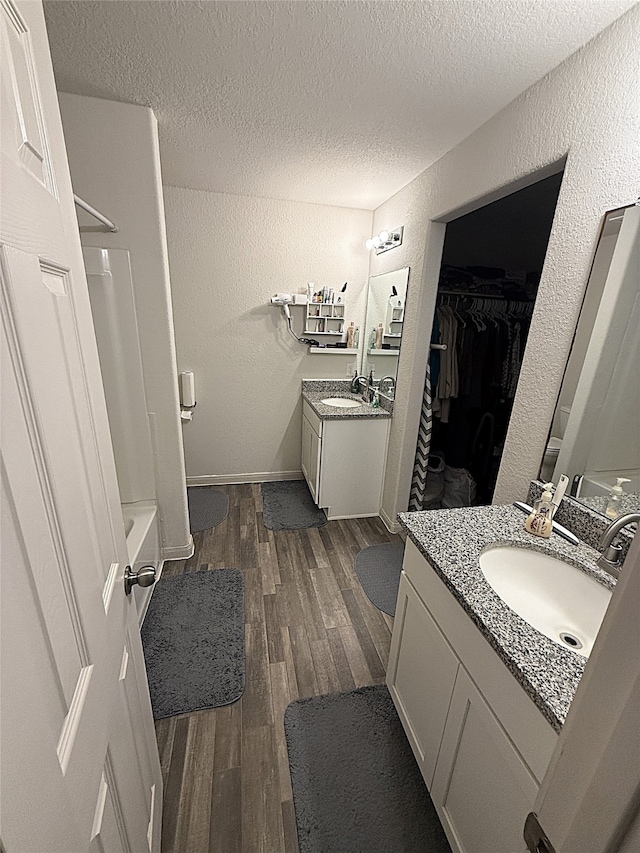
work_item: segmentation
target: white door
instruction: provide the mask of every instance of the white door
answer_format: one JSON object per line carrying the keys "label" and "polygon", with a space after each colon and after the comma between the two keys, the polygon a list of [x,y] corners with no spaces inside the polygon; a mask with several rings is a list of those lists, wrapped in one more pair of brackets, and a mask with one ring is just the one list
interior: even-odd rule
{"label": "white door", "polygon": [[124,592],[123,579],[127,552],[70,181],[41,3],[1,0],[1,189],[0,250],[2,334],[2,394],[1,755],[1,845],[4,853],[158,852],[160,845],[161,777],[134,603]]}

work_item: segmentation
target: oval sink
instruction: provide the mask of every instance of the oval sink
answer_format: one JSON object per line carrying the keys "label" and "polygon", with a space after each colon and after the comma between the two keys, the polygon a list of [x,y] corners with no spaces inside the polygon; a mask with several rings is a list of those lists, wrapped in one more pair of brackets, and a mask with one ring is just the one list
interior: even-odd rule
{"label": "oval sink", "polygon": [[589,656],[612,594],[608,589],[579,569],[547,554],[527,549],[507,546],[497,546],[482,553],[479,560],[482,573],[493,589],[507,605],[534,628],[562,647],[571,649],[584,657]]}
{"label": "oval sink", "polygon": [[341,408],[349,408],[358,407],[363,404],[350,399],[334,397],[326,398],[321,401],[324,404]]}

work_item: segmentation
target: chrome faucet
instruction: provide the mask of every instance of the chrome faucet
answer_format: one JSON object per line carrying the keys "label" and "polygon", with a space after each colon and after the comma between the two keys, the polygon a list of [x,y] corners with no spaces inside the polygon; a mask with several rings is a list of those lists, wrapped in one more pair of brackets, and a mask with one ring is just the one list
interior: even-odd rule
{"label": "chrome faucet", "polygon": [[604,532],[601,539],[599,547],[602,553],[597,562],[598,566],[611,574],[615,578],[619,577],[622,566],[620,559],[622,548],[620,545],[612,544],[614,538],[623,528],[632,523],[640,523],[640,513],[629,513],[618,518],[610,523]]}
{"label": "chrome faucet", "polygon": [[352,393],[356,394],[360,392],[360,381],[364,382],[366,388],[368,389],[368,378],[363,375],[357,375],[353,377],[350,388],[351,392]]}
{"label": "chrome faucet", "polygon": [[395,377],[389,375],[382,378],[379,383],[379,389],[381,393],[384,393],[383,388],[383,383],[389,382],[389,391],[392,398],[395,397],[395,392],[396,382]]}

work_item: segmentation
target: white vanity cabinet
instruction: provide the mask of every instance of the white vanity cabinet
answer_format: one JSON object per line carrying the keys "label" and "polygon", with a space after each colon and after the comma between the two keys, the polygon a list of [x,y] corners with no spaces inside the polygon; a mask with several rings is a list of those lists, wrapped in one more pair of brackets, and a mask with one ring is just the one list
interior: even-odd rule
{"label": "white vanity cabinet", "polygon": [[301,467],[315,503],[326,511],[328,519],[374,516],[379,514],[390,419],[381,417],[359,418],[321,419],[307,402],[303,399],[302,441]]}
{"label": "white vanity cabinet", "polygon": [[321,435],[322,429],[322,422],[318,419],[311,424],[308,416],[303,412],[301,467],[314,501],[318,503],[320,468]]}
{"label": "white vanity cabinet", "polygon": [[454,853],[518,853],[525,850],[522,833],[526,817],[533,805],[558,735],[409,539],[406,546],[386,682]]}

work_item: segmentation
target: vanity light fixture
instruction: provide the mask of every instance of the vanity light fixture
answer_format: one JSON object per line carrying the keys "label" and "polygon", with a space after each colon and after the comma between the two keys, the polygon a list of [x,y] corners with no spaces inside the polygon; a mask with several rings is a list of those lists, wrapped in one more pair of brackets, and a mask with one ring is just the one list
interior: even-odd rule
{"label": "vanity light fixture", "polygon": [[368,250],[375,248],[377,254],[387,251],[402,244],[403,232],[404,225],[390,230],[381,230],[379,234],[367,240],[365,245]]}

